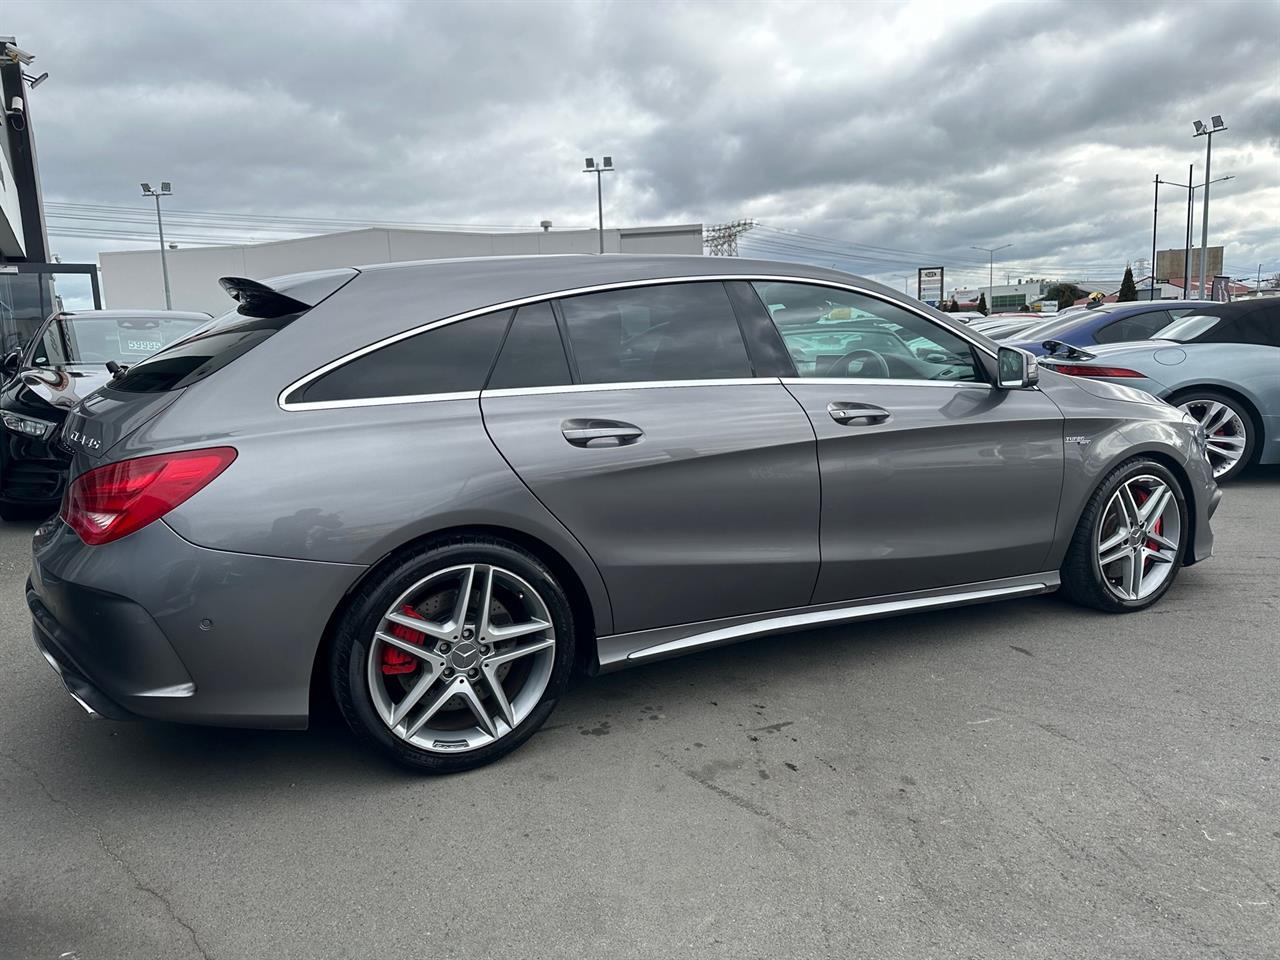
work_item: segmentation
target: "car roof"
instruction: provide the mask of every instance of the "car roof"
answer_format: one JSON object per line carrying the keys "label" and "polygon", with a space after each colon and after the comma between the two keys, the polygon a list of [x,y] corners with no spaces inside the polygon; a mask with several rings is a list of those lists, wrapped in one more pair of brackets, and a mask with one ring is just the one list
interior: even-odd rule
{"label": "car roof", "polygon": [[160,319],[205,321],[211,319],[213,315],[207,313],[191,311],[177,311],[134,309],[106,309],[102,310],[62,310],[59,315],[66,317],[81,317],[111,319]]}
{"label": "car roof", "polygon": [[845,282],[855,278],[860,284],[883,288],[878,283],[843,272],[796,262],[730,257],[710,257],[699,254],[678,255],[616,254],[550,254],[544,255],[495,256],[383,263],[355,267],[362,273],[422,273],[442,277],[469,277],[486,274],[501,275],[527,267],[536,267],[539,272],[549,277],[560,274],[573,278],[584,273],[596,274],[598,283],[710,274],[772,274],[794,275]]}

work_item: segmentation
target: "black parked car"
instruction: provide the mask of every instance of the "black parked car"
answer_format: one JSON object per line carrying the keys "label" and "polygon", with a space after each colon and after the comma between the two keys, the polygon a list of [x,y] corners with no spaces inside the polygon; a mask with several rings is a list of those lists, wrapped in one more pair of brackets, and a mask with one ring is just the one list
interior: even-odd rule
{"label": "black parked car", "polygon": [[125,367],[146,358],[213,319],[208,314],[195,312],[123,310],[57,312],[47,319],[25,350],[11,352],[2,362],[3,387],[0,398],[0,517],[7,520],[53,512],[62,495],[68,458],[57,439],[68,409],[113,377],[109,364]]}

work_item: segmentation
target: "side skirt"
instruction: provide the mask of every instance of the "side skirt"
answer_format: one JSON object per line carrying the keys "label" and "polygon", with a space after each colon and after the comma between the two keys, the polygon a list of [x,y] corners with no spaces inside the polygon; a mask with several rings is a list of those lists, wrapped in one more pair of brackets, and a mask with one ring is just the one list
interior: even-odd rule
{"label": "side skirt", "polygon": [[1060,584],[1058,571],[860,600],[831,603],[619,634],[598,638],[597,649],[601,673],[766,635],[896,615],[1034,595],[1055,591]]}

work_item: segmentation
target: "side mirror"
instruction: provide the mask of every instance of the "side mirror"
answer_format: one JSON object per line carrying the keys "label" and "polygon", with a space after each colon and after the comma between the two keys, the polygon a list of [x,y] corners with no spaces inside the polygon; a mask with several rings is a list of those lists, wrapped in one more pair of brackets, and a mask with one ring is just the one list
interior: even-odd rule
{"label": "side mirror", "polygon": [[1001,389],[1026,389],[1038,384],[1038,365],[1037,358],[1029,352],[1016,348],[1000,345],[997,355],[997,386]]}
{"label": "side mirror", "polygon": [[20,371],[22,352],[15,350],[6,355],[0,363],[0,373],[6,379],[13,377]]}

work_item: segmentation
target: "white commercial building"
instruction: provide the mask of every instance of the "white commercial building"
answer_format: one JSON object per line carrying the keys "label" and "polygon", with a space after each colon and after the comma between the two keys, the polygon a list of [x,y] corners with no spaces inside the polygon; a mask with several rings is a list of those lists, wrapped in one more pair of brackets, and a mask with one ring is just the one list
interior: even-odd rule
{"label": "white commercial building", "polygon": [[[255,244],[179,248],[166,251],[172,309],[205,311],[215,315],[225,312],[232,303],[217,282],[223,276],[235,276],[255,279],[344,266],[450,258],[533,254],[598,253],[601,234],[595,230],[550,230],[502,233],[373,228]],[[159,249],[100,252],[99,256],[106,307],[164,309],[164,287]],[[605,253],[674,254],[700,255],[704,249],[701,223],[604,230]]]}

